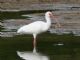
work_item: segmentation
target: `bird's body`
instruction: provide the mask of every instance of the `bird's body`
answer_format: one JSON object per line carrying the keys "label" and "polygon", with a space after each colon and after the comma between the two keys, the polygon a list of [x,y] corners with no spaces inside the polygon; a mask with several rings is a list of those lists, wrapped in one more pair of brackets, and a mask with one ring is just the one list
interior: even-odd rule
{"label": "bird's body", "polygon": [[48,25],[44,22],[40,21],[35,21],[37,22],[34,22],[30,24],[22,26],[17,32],[19,33],[26,34],[37,34],[47,31],[49,27],[46,26]]}

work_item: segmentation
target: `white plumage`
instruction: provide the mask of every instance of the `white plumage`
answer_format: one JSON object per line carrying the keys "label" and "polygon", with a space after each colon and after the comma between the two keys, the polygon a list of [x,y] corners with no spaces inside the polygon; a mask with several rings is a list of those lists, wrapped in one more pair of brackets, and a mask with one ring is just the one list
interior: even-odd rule
{"label": "white plumage", "polygon": [[48,30],[51,24],[50,14],[51,15],[53,14],[50,12],[46,12],[45,15],[46,22],[40,21],[38,21],[31,23],[27,25],[25,25],[19,29],[18,29],[17,33],[21,33],[30,34],[36,34],[36,35],[42,32],[44,32]]}
{"label": "white plumage", "polygon": [[46,22],[39,21],[35,21],[37,22],[34,22],[30,24],[26,25],[22,27],[18,30],[18,33],[31,34],[38,34],[47,30],[48,28],[45,23]]}

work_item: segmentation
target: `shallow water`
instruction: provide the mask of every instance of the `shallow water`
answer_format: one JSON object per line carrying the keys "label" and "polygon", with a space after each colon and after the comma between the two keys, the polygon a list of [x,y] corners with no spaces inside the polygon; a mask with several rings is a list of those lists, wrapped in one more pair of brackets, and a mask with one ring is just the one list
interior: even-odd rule
{"label": "shallow water", "polygon": [[[22,26],[29,23],[37,20],[42,20],[42,21],[44,20],[45,21],[43,16],[45,15],[42,13],[37,13],[27,14],[27,13],[26,11],[27,17],[28,18],[26,18],[21,15],[26,15],[23,13],[19,14],[21,13],[12,14],[11,12],[9,16],[8,13],[6,13],[2,15],[1,14],[2,18],[0,16],[0,37],[1,35],[0,40],[0,60],[24,60],[22,59],[18,56],[16,51],[28,51],[32,52],[33,47],[32,44],[32,35],[20,35],[16,33],[17,29]],[[48,56],[50,57],[50,60],[80,60],[80,37],[78,36],[74,36],[72,33],[68,34],[61,35],[62,34],[60,30],[59,32],[59,28],[58,30],[58,34],[60,33],[60,35],[57,35],[54,31],[55,34],[51,34],[49,31],[45,33],[38,35],[37,40],[37,50],[38,52]],[[19,17],[14,16],[16,15]]]}
{"label": "shallow water", "polygon": [[[41,13],[37,12],[34,13],[33,11],[31,14],[31,11],[29,15],[29,12],[1,12],[0,17],[1,15],[0,20],[0,36],[3,37],[11,37],[15,35],[16,35],[16,33],[17,29],[18,29],[22,26],[30,23],[36,21],[45,21],[44,14],[44,12]],[[59,15],[58,20],[59,18],[59,22],[63,25],[61,28],[55,28],[54,25],[56,24],[55,20],[52,20],[52,28],[51,28],[48,30],[49,32],[54,34],[55,33],[59,35],[67,34],[71,34],[71,33],[75,35],[76,36],[80,36],[80,28],[78,27],[80,24],[77,24],[77,27],[76,24],[76,23],[71,24],[73,25],[72,27],[69,23],[68,26],[64,25],[66,23],[62,23],[66,21],[63,21],[68,18],[70,17],[66,16],[67,17],[66,19],[65,16],[61,15],[60,16],[60,12],[53,12],[57,14],[54,15]],[[74,19],[72,17],[69,19]],[[78,18],[76,17],[75,17],[76,19]]]}

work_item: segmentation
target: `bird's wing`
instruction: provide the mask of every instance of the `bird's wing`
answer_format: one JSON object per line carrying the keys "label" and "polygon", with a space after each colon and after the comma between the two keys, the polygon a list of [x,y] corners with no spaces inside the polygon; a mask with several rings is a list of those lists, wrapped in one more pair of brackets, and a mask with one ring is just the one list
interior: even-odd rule
{"label": "bird's wing", "polygon": [[45,26],[45,22],[40,21],[36,21],[36,22],[31,23],[27,25],[25,25],[18,30],[19,31],[25,33],[30,33],[28,34],[33,33],[39,33],[43,31],[41,30],[45,27],[42,26]]}

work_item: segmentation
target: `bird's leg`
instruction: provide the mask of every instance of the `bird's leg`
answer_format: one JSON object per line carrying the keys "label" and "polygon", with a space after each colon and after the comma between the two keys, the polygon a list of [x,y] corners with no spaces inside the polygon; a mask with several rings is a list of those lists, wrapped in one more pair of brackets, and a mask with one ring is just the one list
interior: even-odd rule
{"label": "bird's leg", "polygon": [[33,42],[33,52],[36,52],[36,34],[33,34],[34,39]]}
{"label": "bird's leg", "polygon": [[33,43],[33,52],[36,52],[36,38],[34,38]]}

